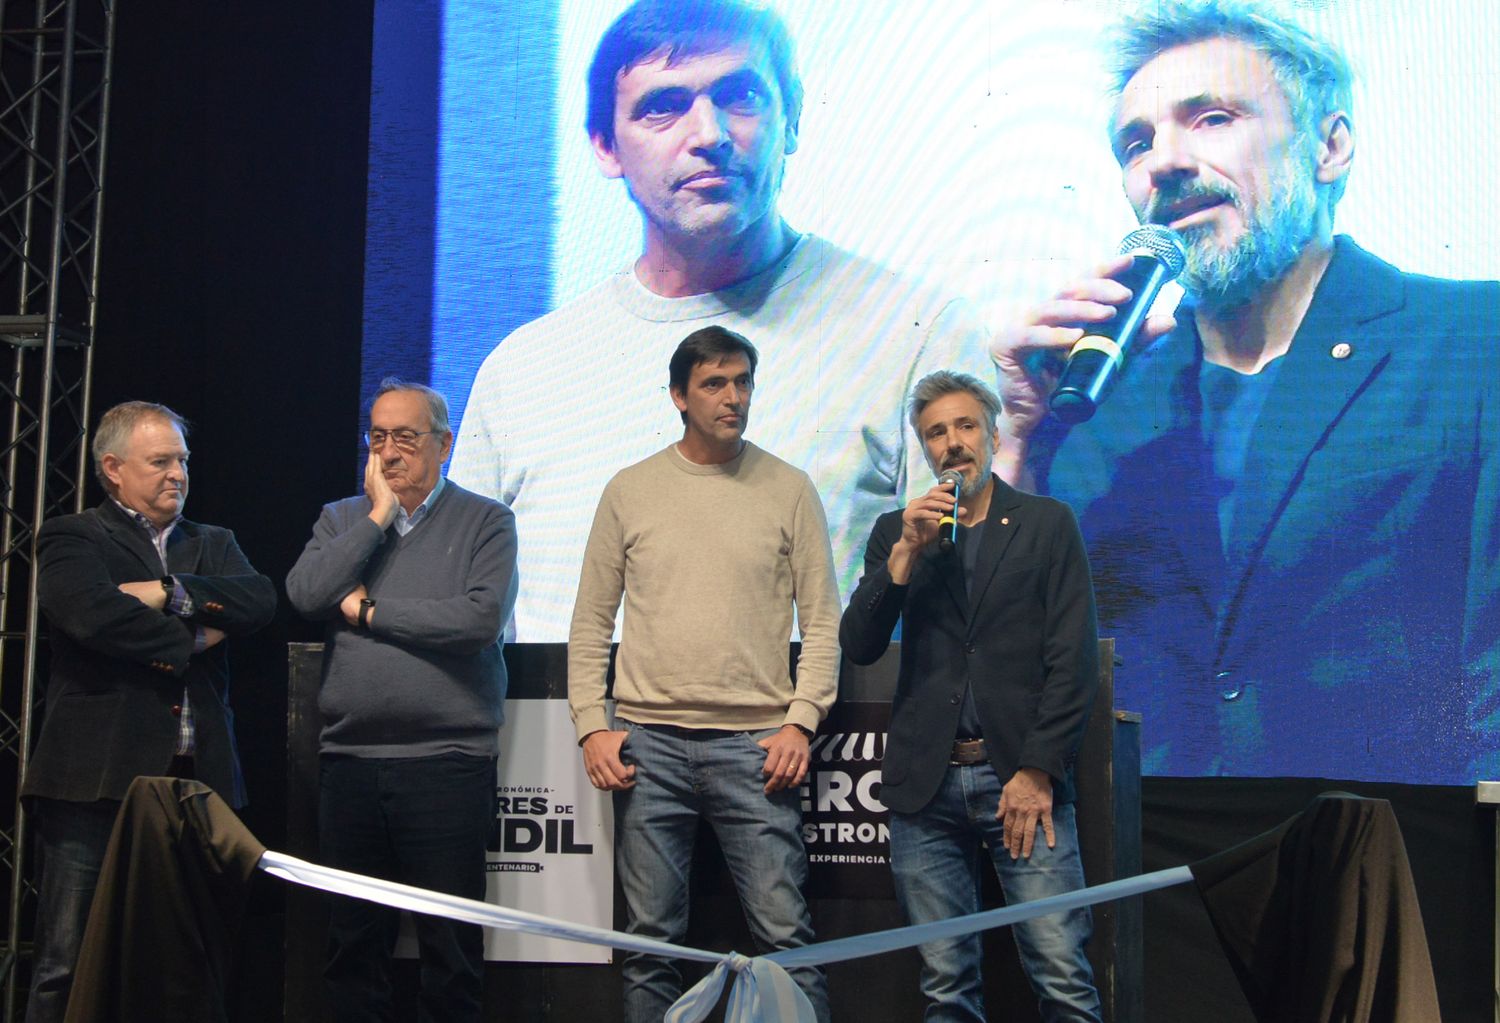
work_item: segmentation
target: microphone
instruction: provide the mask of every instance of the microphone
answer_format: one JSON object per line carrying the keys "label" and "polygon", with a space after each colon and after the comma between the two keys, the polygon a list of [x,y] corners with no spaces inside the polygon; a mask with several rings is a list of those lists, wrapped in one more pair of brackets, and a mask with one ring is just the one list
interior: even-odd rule
{"label": "microphone", "polygon": [[954,550],[958,536],[957,501],[962,491],[963,477],[959,472],[950,469],[941,473],[938,478],[939,485],[952,482],[955,501],[954,511],[944,514],[940,520],[938,544],[940,550],[946,552]]}
{"label": "microphone", "polygon": [[1110,320],[1090,328],[1072,347],[1058,385],[1049,401],[1055,417],[1071,425],[1089,420],[1107,395],[1122,364],[1124,352],[1139,331],[1162,287],[1180,274],[1186,264],[1186,251],[1177,233],[1161,225],[1147,224],[1129,233],[1122,241],[1118,253],[1133,255],[1133,263],[1115,279],[1132,290],[1132,297]]}

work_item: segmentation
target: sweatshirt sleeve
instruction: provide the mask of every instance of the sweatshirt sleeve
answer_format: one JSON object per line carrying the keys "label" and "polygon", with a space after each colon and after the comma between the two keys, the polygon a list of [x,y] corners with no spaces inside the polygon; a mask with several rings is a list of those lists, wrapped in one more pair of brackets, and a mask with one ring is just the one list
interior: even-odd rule
{"label": "sweatshirt sleeve", "polygon": [[795,509],[792,560],[794,596],[801,639],[801,648],[797,664],[796,688],[784,721],[814,732],[830,710],[836,696],[839,664],[839,602],[829,532],[823,507],[812,481],[804,476],[802,493]]}
{"label": "sweatshirt sleeve", "polygon": [[338,502],[325,506],[314,528],[312,537],[288,575],[286,585],[290,603],[305,617],[316,620],[329,618],[337,614],[340,602],[361,583],[366,563],[384,541],[386,534],[368,516],[368,504]]}
{"label": "sweatshirt sleeve", "polygon": [[568,695],[571,714],[580,743],[589,733],[609,728],[605,700],[610,652],[616,616],[624,590],[625,553],[622,528],[617,505],[618,490],[615,480],[606,486],[596,512],[587,543],[571,622],[568,649]]}

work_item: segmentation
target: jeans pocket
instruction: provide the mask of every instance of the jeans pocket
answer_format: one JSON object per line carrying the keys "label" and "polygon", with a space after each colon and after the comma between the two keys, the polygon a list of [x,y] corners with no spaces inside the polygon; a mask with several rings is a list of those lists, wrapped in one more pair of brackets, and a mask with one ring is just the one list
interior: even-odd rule
{"label": "jeans pocket", "polygon": [[634,762],[631,753],[631,747],[636,734],[636,727],[632,722],[617,718],[612,721],[612,730],[625,732],[625,735],[618,752],[618,756],[622,764],[629,764]]}
{"label": "jeans pocket", "polygon": [[763,785],[766,780],[765,767],[770,754],[767,748],[759,744],[763,741],[779,733],[779,727],[745,732],[740,735],[746,751],[743,761],[744,767],[742,776],[751,779],[757,787]]}
{"label": "jeans pocket", "polygon": [[740,737],[748,748],[756,772],[758,777],[763,768],[768,754],[767,748],[759,744],[763,741],[777,734],[780,728],[773,728],[741,733]]}
{"label": "jeans pocket", "polygon": [[764,753],[764,748],[759,744],[764,740],[773,736],[779,731],[779,727],[750,731],[746,731],[740,734],[744,741],[757,750]]}

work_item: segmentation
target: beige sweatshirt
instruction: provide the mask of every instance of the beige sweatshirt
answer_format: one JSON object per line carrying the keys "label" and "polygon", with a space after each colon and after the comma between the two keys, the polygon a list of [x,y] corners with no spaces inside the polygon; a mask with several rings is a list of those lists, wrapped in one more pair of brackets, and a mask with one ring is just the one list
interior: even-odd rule
{"label": "beige sweatshirt", "polygon": [[[624,614],[614,689],[618,715],[635,723],[752,731],[792,723],[814,731],[835,699],[839,652],[837,637],[839,608],[828,530],[819,496],[807,474],[748,443],[738,457],[722,465],[694,465],[679,454],[675,444],[617,474],[604,489],[589,536],[569,634],[569,705],[579,738],[609,726],[604,702],[611,641],[622,594]],[[802,640],[795,688],[790,676],[788,652],[795,607]]]}

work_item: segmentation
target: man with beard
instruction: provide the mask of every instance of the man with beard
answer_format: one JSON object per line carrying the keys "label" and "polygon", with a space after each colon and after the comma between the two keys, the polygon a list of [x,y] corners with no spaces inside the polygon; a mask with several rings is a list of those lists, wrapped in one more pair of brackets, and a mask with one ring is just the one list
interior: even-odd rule
{"label": "man with beard", "polygon": [[[994,393],[975,377],[941,370],[918,381],[910,400],[910,420],[923,442],[933,473],[953,471],[962,478],[956,508],[952,483],[941,482],[900,510],[880,516],[867,543],[864,575],[840,623],[840,643],[851,662],[870,665],[884,653],[899,620],[902,630],[898,680],[882,771],[881,801],[890,809],[891,865],[899,902],[912,924],[978,913],[981,856],[986,847],[1009,905],[1056,895],[1084,887],[1074,809],[1074,763],[1098,685],[1096,617],[1089,567],[1076,519],[1062,502],[1020,492],[991,475],[1000,409]],[[1083,908],[1022,921],[1012,928],[1021,960],[1046,1023],[1100,1020],[1100,1006],[1085,948],[1091,932],[1091,912]],[[929,1022],[982,1023],[981,943],[977,934],[923,943],[921,983]],[[942,550],[943,516],[955,516],[961,528],[954,549]]]}
{"label": "man with beard", "polygon": [[1500,768],[1496,687],[1500,645],[1500,547],[1496,533],[1500,470],[1496,441],[1500,286],[1406,275],[1333,232],[1333,217],[1356,151],[1348,64],[1335,47],[1293,24],[1231,0],[1174,0],[1148,5],[1118,29],[1117,101],[1111,134],[1127,194],[1141,220],[1172,226],[1187,242],[1186,303],[1169,334],[1157,321],[1127,360],[1114,394],[1092,421],[1069,429],[1044,414],[1058,355],[1130,296],[1112,277],[1129,257],[1105,264],[996,337],[993,351],[1002,373],[1002,476],[1065,499],[1078,511],[1097,577],[1102,632],[1117,637],[1126,667],[1117,675],[1120,705],[1145,711],[1143,766],[1148,773],[1314,776],[1459,784]]}
{"label": "man with beard", "polygon": [[[778,208],[787,158],[797,151],[803,91],[787,26],[773,10],[744,0],[638,0],[602,35],[588,74],[587,130],[602,174],[623,182],[643,221],[642,254],[629,265],[574,300],[507,336],[484,361],[470,393],[451,468],[451,479],[513,507],[520,531],[519,567],[528,579],[506,638],[527,642],[565,641],[592,511],[611,475],[671,443],[679,426],[663,396],[657,374],[683,336],[715,324],[754,338],[773,388],[758,396],[761,446],[810,474],[828,510],[839,590],[847,594],[858,577],[861,545],[875,517],[924,491],[921,447],[900,416],[901,400],[918,377],[945,365],[993,378],[983,330],[968,305],[789,226]],[[596,429],[571,433],[557,428],[558,408],[592,408]]]}

